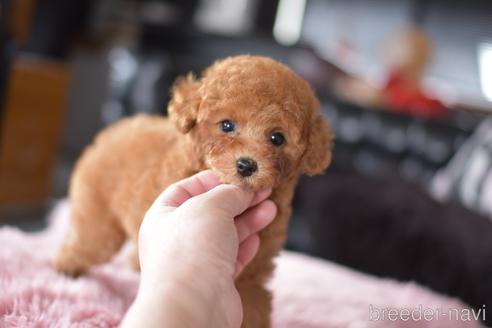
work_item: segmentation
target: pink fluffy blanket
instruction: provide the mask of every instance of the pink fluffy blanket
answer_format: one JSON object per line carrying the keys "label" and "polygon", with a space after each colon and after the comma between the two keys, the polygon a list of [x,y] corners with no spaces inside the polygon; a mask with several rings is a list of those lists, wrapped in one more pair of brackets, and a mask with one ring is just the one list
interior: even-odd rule
{"label": "pink fluffy blanket", "polygon": [[[41,233],[27,234],[13,228],[5,227],[0,230],[0,327],[116,327],[133,299],[137,290],[139,274],[132,271],[126,258],[128,249],[124,249],[111,263],[92,269],[88,275],[77,279],[71,279],[55,272],[48,264],[62,241],[68,226],[69,206],[64,202],[59,205],[52,214],[49,227]],[[403,283],[375,278],[325,261],[289,252],[283,252],[276,261],[278,265],[270,286],[274,293],[273,327],[325,328],[332,327],[362,328],[367,327],[479,327],[478,322],[471,320],[471,312],[458,300],[438,295],[413,283]],[[457,314],[463,321],[456,321]]]}

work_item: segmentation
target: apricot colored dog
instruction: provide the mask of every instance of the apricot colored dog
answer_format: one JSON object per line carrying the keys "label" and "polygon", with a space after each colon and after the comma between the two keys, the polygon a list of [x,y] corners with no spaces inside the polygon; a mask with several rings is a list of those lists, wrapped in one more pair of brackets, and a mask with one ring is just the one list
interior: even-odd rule
{"label": "apricot colored dog", "polygon": [[[260,234],[261,244],[259,252],[238,278],[236,282],[244,307],[244,327],[270,327],[271,295],[263,286],[274,269],[273,259],[284,244],[294,189],[301,173],[312,175],[322,173],[328,166],[331,158],[332,136],[327,123],[320,113],[319,102],[306,82],[285,66],[269,58],[252,56],[237,56],[218,61],[205,71],[200,79],[190,76],[177,81],[172,91],[172,99],[168,108],[169,118],[142,115],[122,120],[101,132],[92,145],[87,148],[77,163],[71,180],[70,195],[72,206],[72,228],[54,263],[58,270],[70,275],[80,275],[90,267],[110,260],[128,238],[136,244],[140,224],[146,211],[160,192],[174,182],[208,168],[217,172],[223,182],[242,185],[253,190],[273,187],[271,198],[278,207],[277,218]],[[138,269],[138,257],[135,251],[132,264]]]}

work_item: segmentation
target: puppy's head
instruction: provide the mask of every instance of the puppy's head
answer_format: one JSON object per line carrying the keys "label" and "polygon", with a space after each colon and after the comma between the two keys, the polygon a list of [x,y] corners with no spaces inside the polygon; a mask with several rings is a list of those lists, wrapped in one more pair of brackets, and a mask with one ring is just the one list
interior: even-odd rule
{"label": "puppy's head", "polygon": [[224,182],[242,185],[254,190],[278,186],[284,181],[289,181],[301,173],[313,175],[323,172],[329,164],[331,157],[332,134],[327,123],[320,113],[318,101],[307,83],[285,66],[269,58],[252,56],[237,56],[218,61],[204,72],[202,78],[198,80],[191,76],[178,80],[173,88],[172,97],[168,110],[169,115],[179,131],[188,135],[208,166],[218,172]]}

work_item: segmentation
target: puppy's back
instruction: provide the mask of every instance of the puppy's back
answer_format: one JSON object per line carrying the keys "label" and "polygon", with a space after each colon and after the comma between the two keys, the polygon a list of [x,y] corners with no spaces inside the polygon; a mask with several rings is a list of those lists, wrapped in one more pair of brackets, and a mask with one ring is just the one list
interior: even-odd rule
{"label": "puppy's back", "polygon": [[96,198],[106,202],[113,203],[115,198],[119,199],[125,194],[124,198],[129,198],[126,194],[130,193],[137,181],[144,176],[158,173],[163,159],[168,152],[169,147],[179,142],[178,134],[174,128],[167,119],[159,116],[138,115],[133,117],[124,119],[106,128],[97,135],[92,145],[88,146],[78,161],[73,174],[70,186],[70,196],[71,200],[88,197]]}

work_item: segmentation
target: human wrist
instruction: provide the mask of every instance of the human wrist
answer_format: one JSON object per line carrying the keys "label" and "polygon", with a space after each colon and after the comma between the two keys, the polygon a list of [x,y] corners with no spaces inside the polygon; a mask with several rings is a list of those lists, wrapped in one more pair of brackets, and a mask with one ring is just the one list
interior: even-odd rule
{"label": "human wrist", "polygon": [[[165,274],[161,276],[159,280],[143,276],[137,297],[133,305],[134,311],[139,313],[138,317],[158,317],[161,323],[166,322],[167,326],[184,327],[225,327],[229,325],[219,323],[225,321],[224,315],[220,310],[222,307],[218,305],[222,302],[221,298],[231,286],[227,286],[226,279],[222,279],[219,275],[212,278],[207,278],[208,274],[195,270],[193,274],[189,274],[181,271],[174,268],[172,274]],[[152,323],[148,323],[149,327],[153,327]]]}
{"label": "human wrist", "polygon": [[[195,258],[194,260],[185,261],[169,260],[163,262],[167,264],[162,266],[158,265],[152,268],[142,268],[139,292],[147,295],[154,294],[167,295],[176,291],[180,291],[183,293],[200,295],[205,298],[204,302],[212,302],[219,297],[221,292],[228,288],[231,281],[233,281],[233,271],[226,268],[215,268],[215,266]],[[226,274],[229,270],[231,274]],[[170,266],[169,264],[175,262]]]}
{"label": "human wrist", "polygon": [[154,328],[152,327],[177,327],[181,328],[206,327],[209,321],[207,313],[204,309],[201,301],[187,292],[176,286],[169,285],[165,290],[161,285],[152,293],[148,290],[140,290],[129,312],[133,319],[134,324],[129,326]]}

